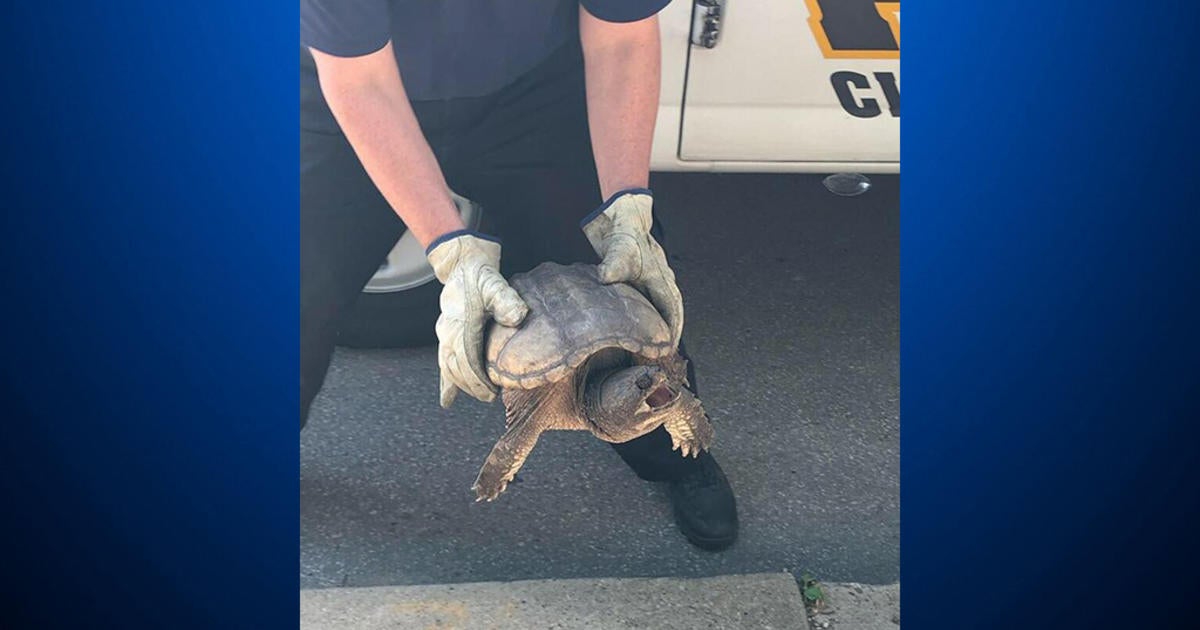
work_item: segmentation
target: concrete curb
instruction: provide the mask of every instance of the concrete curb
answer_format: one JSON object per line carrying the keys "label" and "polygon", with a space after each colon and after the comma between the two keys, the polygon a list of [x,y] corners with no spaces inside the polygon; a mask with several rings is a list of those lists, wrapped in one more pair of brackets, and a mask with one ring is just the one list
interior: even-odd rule
{"label": "concrete curb", "polygon": [[473,630],[501,628],[610,629],[702,629],[746,628],[788,630],[807,630],[808,625],[798,586],[790,573],[778,573],[690,579],[670,578],[617,578],[521,581],[413,586],[322,589],[300,591],[300,628],[311,630],[426,628]]}
{"label": "concrete curb", "polygon": [[409,586],[337,588],[300,590],[300,628],[312,630],[407,628],[467,630],[521,628],[621,630],[636,628],[672,630],[688,629],[867,630],[898,630],[900,626],[900,584],[878,586],[853,583],[821,583],[826,598],[818,609],[806,609],[793,575],[782,572],[705,578],[625,578],[561,579]]}

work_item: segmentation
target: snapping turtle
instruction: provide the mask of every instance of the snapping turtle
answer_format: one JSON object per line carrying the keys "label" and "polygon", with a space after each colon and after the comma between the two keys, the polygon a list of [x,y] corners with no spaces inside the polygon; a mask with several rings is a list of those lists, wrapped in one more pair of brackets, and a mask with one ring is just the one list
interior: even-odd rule
{"label": "snapping turtle", "polygon": [[712,442],[713,430],[698,399],[687,389],[686,362],[677,352],[669,326],[644,295],[626,284],[601,285],[595,265],[543,263],[529,272],[516,275],[509,281],[529,307],[529,312],[519,329],[492,323],[486,340],[487,374],[501,389],[501,397],[506,409],[506,431],[493,448],[473,485],[479,500],[493,500],[506,489],[544,430],[586,430],[605,442],[627,442],[665,425],[676,451],[695,457]]}

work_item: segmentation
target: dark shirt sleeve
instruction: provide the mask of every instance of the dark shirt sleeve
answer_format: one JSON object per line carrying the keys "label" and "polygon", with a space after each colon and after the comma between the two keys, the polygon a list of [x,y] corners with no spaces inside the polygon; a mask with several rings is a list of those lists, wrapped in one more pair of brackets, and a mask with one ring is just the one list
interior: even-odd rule
{"label": "dark shirt sleeve", "polygon": [[387,0],[301,0],[300,7],[301,31],[301,44],[331,55],[342,57],[352,57],[365,55],[380,50],[390,39],[390,24]]}
{"label": "dark shirt sleeve", "polygon": [[672,0],[580,0],[580,4],[592,15],[604,21],[621,23],[641,20],[656,14]]}

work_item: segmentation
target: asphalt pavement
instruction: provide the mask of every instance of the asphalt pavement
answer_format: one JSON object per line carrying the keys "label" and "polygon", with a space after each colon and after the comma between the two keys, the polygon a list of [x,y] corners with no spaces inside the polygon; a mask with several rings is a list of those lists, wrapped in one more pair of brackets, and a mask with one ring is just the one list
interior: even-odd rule
{"label": "asphalt pavement", "polygon": [[838,197],[824,190],[820,177],[804,175],[656,174],[652,182],[686,307],[685,339],[696,366],[703,400],[718,432],[714,450],[738,494],[742,531],[736,546],[719,554],[695,550],[675,530],[663,487],[637,480],[609,446],[582,432],[545,433],[514,484],[494,503],[475,503],[470,488],[477,471],[503,429],[503,408],[460,397],[451,411],[438,407],[436,349],[339,350],[301,438],[301,587],[402,585],[584,577],[700,577],[785,570],[830,581],[888,584],[899,580],[899,176],[872,176],[873,189],[858,197]]}

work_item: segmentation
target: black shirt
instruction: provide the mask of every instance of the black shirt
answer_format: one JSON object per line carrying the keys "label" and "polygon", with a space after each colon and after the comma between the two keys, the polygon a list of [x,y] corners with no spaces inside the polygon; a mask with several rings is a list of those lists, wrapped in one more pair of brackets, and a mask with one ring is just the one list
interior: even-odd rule
{"label": "black shirt", "polygon": [[628,22],[647,18],[662,9],[671,0],[301,0],[301,44],[334,56],[351,57],[374,53],[391,40],[408,96],[412,101],[481,96],[497,91],[536,65],[578,32],[578,8],[581,3],[593,16],[611,22]]}

